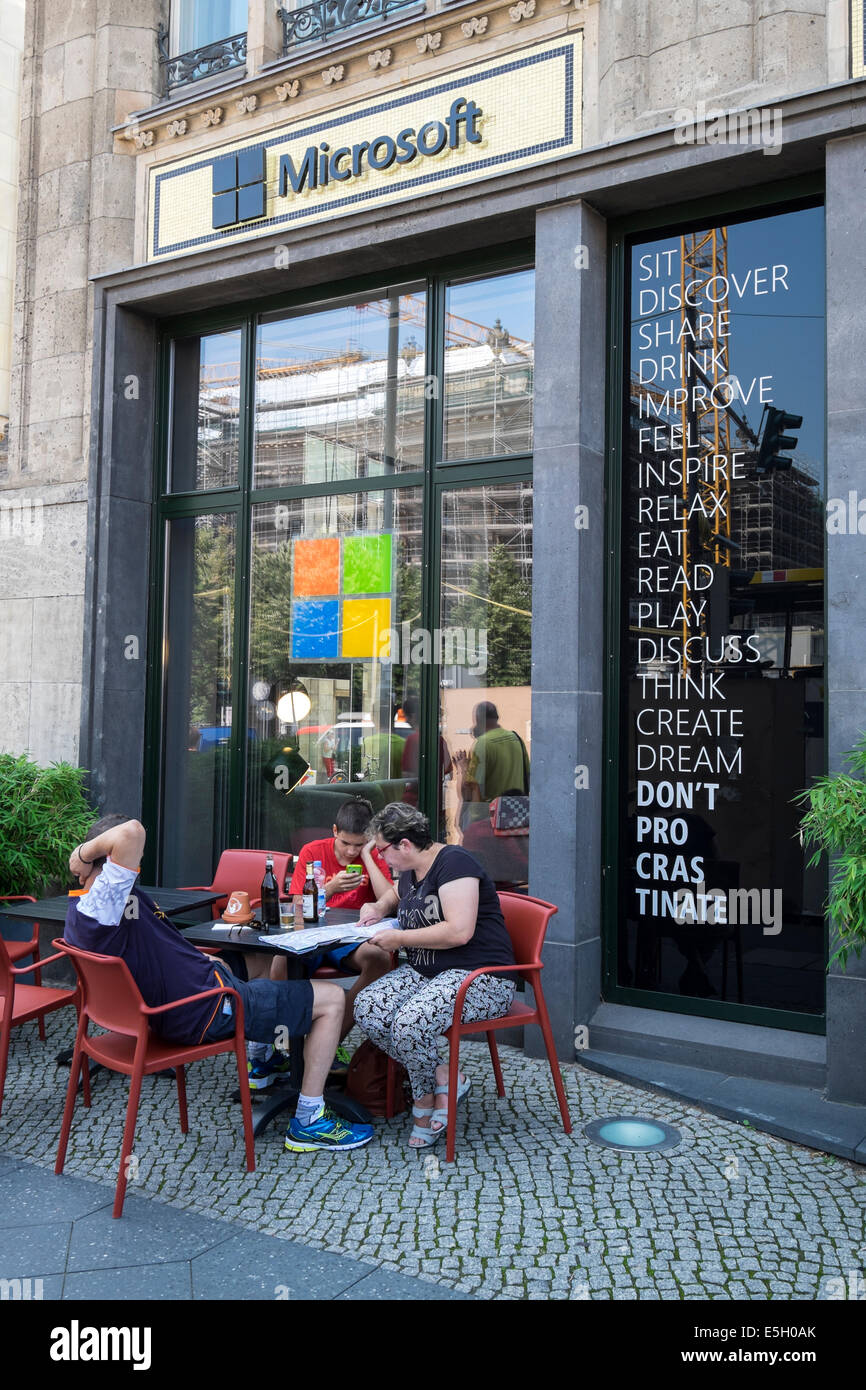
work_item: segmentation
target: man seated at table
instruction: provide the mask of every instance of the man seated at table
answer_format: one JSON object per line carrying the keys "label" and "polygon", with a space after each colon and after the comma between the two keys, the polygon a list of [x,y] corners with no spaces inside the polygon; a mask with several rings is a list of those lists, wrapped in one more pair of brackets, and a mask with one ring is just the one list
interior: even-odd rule
{"label": "man seated at table", "polygon": [[[364,904],[375,902],[392,890],[392,879],[385,863],[366,833],[373,816],[373,806],[365,799],[352,797],[341,803],[336,813],[332,837],[310,842],[300,851],[290,885],[295,906],[301,903],[308,864],[320,861],[324,872],[326,904],[331,908],[358,911]],[[317,954],[309,964],[310,973],[324,964],[358,975],[351,988],[343,993],[344,1009],[340,1042],[349,1033],[354,1021],[354,1002],[358,992],[390,970],[390,954],[365,941],[359,945],[345,944]],[[250,1088],[259,1089],[268,1086],[281,1065],[280,1055],[251,1043],[248,1047]],[[273,980],[285,979],[287,967],[285,956],[274,956],[269,977]],[[349,1060],[346,1050],[339,1046],[334,1059],[334,1070],[346,1069]],[[361,863],[365,872],[359,875],[347,873],[347,865]]]}
{"label": "man seated at table", "polygon": [[[245,1037],[271,1045],[282,1030],[292,1037],[306,1036],[304,1074],[296,1114],[289,1123],[285,1148],[300,1152],[322,1149],[352,1149],[367,1144],[372,1136],[372,1126],[346,1123],[324,1110],[323,1090],[343,1020],[343,991],[336,985],[323,982],[238,979],[221,961],[202,953],[189,943],[144,892],[134,886],[146,840],[145,828],[137,821],[113,814],[94,823],[85,841],[70,855],[69,869],[83,887],[71,894],[63,938],[73,947],[124,959],[147,1005],[153,1008],[224,985],[236,990],[242,1001]],[[197,1044],[232,1036],[236,1003],[232,996],[212,996],[158,1016],[150,1022],[153,1030],[168,1041]]]}

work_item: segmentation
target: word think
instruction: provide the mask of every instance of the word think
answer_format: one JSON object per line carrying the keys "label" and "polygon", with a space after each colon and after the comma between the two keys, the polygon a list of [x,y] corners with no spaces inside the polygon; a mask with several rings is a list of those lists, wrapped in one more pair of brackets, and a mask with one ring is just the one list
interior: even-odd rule
{"label": "word think", "polygon": [[765,155],[779,154],[782,143],[782,111],[778,108],[750,108],[744,111],[726,113],[720,110],[708,109],[701,99],[695,108],[678,108],[674,114],[675,127],[674,139],[677,144],[724,144],[761,146]]}

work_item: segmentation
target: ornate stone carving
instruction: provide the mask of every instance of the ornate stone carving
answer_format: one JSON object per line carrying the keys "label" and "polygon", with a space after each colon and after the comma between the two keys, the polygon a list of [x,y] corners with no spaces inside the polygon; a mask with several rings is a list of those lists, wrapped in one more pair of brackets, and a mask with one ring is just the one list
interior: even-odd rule
{"label": "ornate stone carving", "polygon": [[517,3],[509,9],[509,14],[512,22],[517,23],[526,18],[530,18],[535,14],[536,6],[536,0],[517,0]]}
{"label": "ornate stone carving", "polygon": [[258,97],[254,94],[246,95],[237,100],[236,105],[239,114],[249,114],[255,111],[258,103]]}
{"label": "ornate stone carving", "polygon": [[154,144],[155,135],[153,130],[134,130],[132,133],[132,138],[137,150],[149,148]]}
{"label": "ornate stone carving", "polygon": [[344,76],[344,65],[334,65],[323,71],[321,75],[323,84],[328,87],[333,83],[341,81]]}
{"label": "ornate stone carving", "polygon": [[326,40],[336,32],[376,20],[386,22],[395,11],[417,4],[417,0],[314,0],[314,3],[290,10],[280,7],[277,13],[283,24],[284,38],[283,52],[287,53],[296,45],[315,40]]}
{"label": "ornate stone carving", "polygon": [[188,121],[184,118],[171,121],[167,127],[167,134],[171,137],[183,136],[186,132],[188,127]]}
{"label": "ornate stone carving", "polygon": [[416,38],[416,45],[419,53],[431,52],[435,52],[440,48],[442,36],[441,32],[437,32],[424,34]]}
{"label": "ornate stone carving", "polygon": [[469,38],[473,36],[485,33],[488,27],[489,21],[488,16],[478,17],[474,16],[460,24],[465,37]]}
{"label": "ornate stone carving", "polygon": [[223,113],[222,108],[216,107],[202,113],[202,124],[206,127],[217,126],[221,121]]}
{"label": "ornate stone carving", "polygon": [[280,103],[297,97],[300,91],[300,83],[299,79],[293,79],[277,85],[275,92]]}
{"label": "ornate stone carving", "polygon": [[374,51],[368,54],[368,62],[371,69],[384,68],[390,65],[392,57],[392,50],[389,48]]}

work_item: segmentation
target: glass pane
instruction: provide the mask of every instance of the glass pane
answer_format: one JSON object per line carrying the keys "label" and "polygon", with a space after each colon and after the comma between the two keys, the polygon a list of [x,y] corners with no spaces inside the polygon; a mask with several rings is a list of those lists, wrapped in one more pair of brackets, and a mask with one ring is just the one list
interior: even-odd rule
{"label": "glass pane", "polygon": [[528,805],[531,714],[532,485],[519,481],[443,493],[440,622],[440,838],[461,844],[481,861],[498,886],[527,885],[529,836]]}
{"label": "glass pane", "polygon": [[428,384],[425,363],[425,298],[422,286],[366,301],[295,317],[283,317],[262,322],[258,329],[256,394],[255,487],[339,481],[418,469],[423,465],[424,415]]}
{"label": "glass pane", "polygon": [[173,345],[173,363],[170,466],[170,490],[174,492],[201,491],[238,485],[238,469],[241,333],[240,329],[220,334],[176,340]]}
{"label": "glass pane", "polygon": [[527,453],[531,450],[534,353],[534,270],[527,270],[447,287],[444,361],[445,365],[444,456],[447,460]]}
{"label": "glass pane", "polygon": [[168,527],[164,708],[164,763],[162,837],[162,882],[169,887],[210,882],[215,863],[228,838],[229,749],[232,720],[231,666],[234,611],[235,545],[235,518],[227,514],[173,520]]}
{"label": "glass pane", "polygon": [[261,504],[253,509],[249,687],[251,737],[247,776],[248,844],[296,853],[310,840],[330,835],[336,809],[348,795],[363,795],[376,811],[391,800],[417,800],[417,782],[405,744],[414,728],[404,709],[415,628],[420,620],[422,561],[422,489],[398,490]]}
{"label": "glass pane", "polygon": [[247,0],[173,0],[172,10],[175,16],[176,32],[175,53],[186,53],[222,39],[246,32],[247,26]]}
{"label": "glass pane", "polygon": [[808,209],[646,242],[631,248],[631,364],[624,454],[621,739],[619,983],[649,991],[810,1013],[824,1010],[824,867],[809,868],[798,837],[796,794],[824,769],[824,211]]}

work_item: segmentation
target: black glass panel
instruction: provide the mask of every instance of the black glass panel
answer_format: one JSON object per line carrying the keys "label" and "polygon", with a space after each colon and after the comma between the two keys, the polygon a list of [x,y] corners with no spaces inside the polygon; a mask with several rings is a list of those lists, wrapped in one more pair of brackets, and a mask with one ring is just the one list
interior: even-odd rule
{"label": "black glass panel", "polygon": [[623,453],[620,852],[618,984],[648,991],[807,1013],[824,1008],[824,869],[809,869],[799,841],[795,794],[824,769],[824,211],[812,208],[669,236],[631,246],[629,259],[630,354]]}

